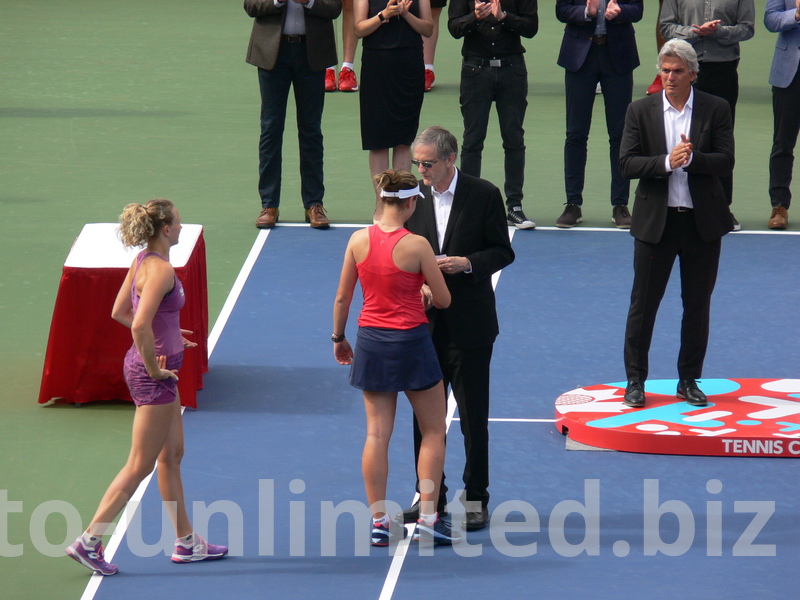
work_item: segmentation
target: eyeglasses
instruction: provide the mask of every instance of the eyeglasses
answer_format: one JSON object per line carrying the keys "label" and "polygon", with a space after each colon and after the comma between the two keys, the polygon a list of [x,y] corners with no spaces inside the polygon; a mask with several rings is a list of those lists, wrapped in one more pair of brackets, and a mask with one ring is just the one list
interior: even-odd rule
{"label": "eyeglasses", "polygon": [[421,161],[413,159],[412,158],[411,162],[414,166],[418,167],[422,167],[426,169],[430,169],[433,165],[439,162],[438,159],[431,161]]}

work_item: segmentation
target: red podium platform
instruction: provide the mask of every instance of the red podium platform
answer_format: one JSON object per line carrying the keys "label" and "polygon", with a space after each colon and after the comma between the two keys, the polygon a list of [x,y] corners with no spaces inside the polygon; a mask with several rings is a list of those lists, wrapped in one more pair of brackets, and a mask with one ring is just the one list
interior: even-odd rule
{"label": "red podium platform", "polygon": [[[59,398],[77,404],[102,400],[131,399],[123,377],[123,358],[132,343],[130,330],[111,319],[113,303],[129,268],[139,249],[125,249],[117,237],[117,224],[109,223],[86,224],[72,247],[64,266],[55,305],[46,354],[38,403],[43,404]],[[199,346],[185,351],[178,384],[182,406],[197,408],[196,392],[203,387],[202,377],[208,370],[208,311],[205,242],[201,225],[183,224],[179,245],[171,248],[170,259],[185,289],[186,303],[181,312],[181,327],[194,332],[191,338]]]}
{"label": "red podium platform", "polygon": [[596,385],[573,390],[559,396],[555,403],[556,428],[576,442],[600,448],[642,453],[723,456],[800,457],[800,379],[706,379],[697,381],[709,400],[707,407],[695,407],[674,396],[678,380],[653,380],[646,383],[647,405],[635,410],[622,404],[626,382]]}

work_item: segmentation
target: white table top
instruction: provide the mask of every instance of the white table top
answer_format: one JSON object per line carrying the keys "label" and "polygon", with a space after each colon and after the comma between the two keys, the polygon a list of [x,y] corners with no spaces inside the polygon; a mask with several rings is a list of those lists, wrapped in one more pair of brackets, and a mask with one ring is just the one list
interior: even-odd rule
{"label": "white table top", "polygon": [[[73,244],[65,263],[65,267],[90,268],[128,268],[142,248],[125,248],[118,237],[117,232],[119,225],[115,223],[91,223],[85,225]],[[203,229],[200,224],[183,224],[178,244],[170,250],[170,263],[177,268],[182,267],[186,265]]]}

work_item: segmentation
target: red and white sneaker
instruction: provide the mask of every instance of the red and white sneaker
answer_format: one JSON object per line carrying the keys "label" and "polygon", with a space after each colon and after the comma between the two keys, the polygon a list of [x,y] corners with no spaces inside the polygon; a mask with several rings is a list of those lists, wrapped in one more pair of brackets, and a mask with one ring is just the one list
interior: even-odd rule
{"label": "red and white sneaker", "polygon": [[339,74],[339,81],[338,90],[344,92],[353,92],[358,91],[359,88],[355,72],[348,67],[343,67]]}
{"label": "red and white sneaker", "polygon": [[208,544],[199,534],[193,533],[193,542],[187,544],[176,538],[174,550],[171,560],[177,563],[184,563],[208,560],[212,560],[221,558],[228,554],[228,548],[223,545]]}
{"label": "red and white sneaker", "polygon": [[656,75],[656,76],[652,84],[648,87],[646,91],[646,95],[652,95],[660,93],[663,89],[662,81],[660,75]]}
{"label": "red and white sneaker", "polygon": [[425,83],[424,92],[430,92],[435,85],[435,75],[433,71],[429,69],[425,69]]}
{"label": "red and white sneaker", "polygon": [[336,81],[335,70],[332,68],[327,68],[325,78],[325,92],[331,92],[336,91],[337,87]]}

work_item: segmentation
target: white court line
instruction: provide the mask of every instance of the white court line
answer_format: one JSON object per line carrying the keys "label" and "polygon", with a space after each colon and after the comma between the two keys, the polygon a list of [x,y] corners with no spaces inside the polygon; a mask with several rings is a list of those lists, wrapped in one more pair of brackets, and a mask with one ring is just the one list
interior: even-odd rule
{"label": "white court line", "polygon": [[261,229],[257,237],[223,306],[211,332],[208,339],[208,356],[210,358],[218,340],[231,314],[241,292],[264,245],[271,230],[269,229]]}
{"label": "white court line", "polygon": [[[391,600],[395,588],[408,550],[415,525],[410,523],[407,527],[408,536],[398,544],[378,600]],[[446,421],[446,435],[454,418],[456,406],[455,398],[451,392],[448,398],[448,413]],[[502,270],[492,274],[492,281],[493,289],[496,289]],[[510,241],[512,241],[517,228],[509,226],[509,235]],[[416,502],[419,497],[419,493],[416,493],[412,502]]]}

